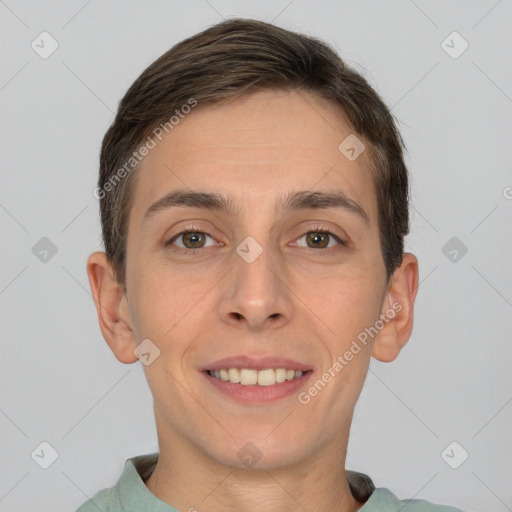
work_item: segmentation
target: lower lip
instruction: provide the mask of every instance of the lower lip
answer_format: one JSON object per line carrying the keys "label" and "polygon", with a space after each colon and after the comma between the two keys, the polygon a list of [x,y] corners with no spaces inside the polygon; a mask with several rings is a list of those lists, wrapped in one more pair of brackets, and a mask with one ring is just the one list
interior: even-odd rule
{"label": "lower lip", "polygon": [[299,391],[310,378],[312,371],[307,371],[299,378],[267,386],[236,384],[213,377],[205,371],[203,373],[208,380],[217,390],[233,399],[243,403],[271,403],[292,395],[297,395]]}

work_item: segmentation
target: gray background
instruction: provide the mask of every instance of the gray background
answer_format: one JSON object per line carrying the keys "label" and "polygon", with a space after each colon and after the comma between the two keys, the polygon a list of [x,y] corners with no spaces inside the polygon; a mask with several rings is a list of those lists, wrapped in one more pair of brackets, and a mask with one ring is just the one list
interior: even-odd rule
{"label": "gray background", "polygon": [[[512,272],[511,265],[512,175],[509,161],[512,105],[511,42],[511,1],[336,1],[277,0],[264,2],[224,0],[160,1],[0,1],[0,31],[3,49],[0,82],[2,173],[0,208],[2,255],[0,285],[1,337],[0,427],[1,431],[0,511],[71,511],[100,489],[115,484],[128,457],[157,450],[151,398],[140,364],[125,366],[115,359],[101,336],[85,270],[86,256],[101,247],[97,202],[93,196],[100,143],[122,95],[142,70],[174,43],[226,17],[243,16],[258,18],[326,39],[376,87],[399,120],[408,147],[413,191],[411,232],[406,245],[420,260],[420,282],[413,337],[394,364],[373,363],[354,417],[347,467],[369,473],[377,485],[388,487],[401,498],[423,498],[469,510],[512,511],[512,379],[510,368],[512,349]],[[60,46],[45,60],[30,46],[46,30]],[[58,252],[40,253],[43,236],[51,240]],[[52,450],[39,444],[47,441],[59,456],[46,470],[39,467],[52,461]],[[464,40],[450,34],[456,30],[470,46],[463,54]],[[453,236],[459,246],[443,248]],[[469,250],[462,256],[461,243]]]}

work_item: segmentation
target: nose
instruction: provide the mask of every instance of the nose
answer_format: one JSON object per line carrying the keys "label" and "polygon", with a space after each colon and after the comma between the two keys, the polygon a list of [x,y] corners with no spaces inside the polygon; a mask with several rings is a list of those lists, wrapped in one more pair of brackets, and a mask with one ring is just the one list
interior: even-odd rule
{"label": "nose", "polygon": [[245,325],[253,331],[259,331],[269,327],[276,328],[286,325],[292,317],[293,305],[291,298],[293,294],[286,282],[287,276],[283,261],[268,248],[263,248],[262,252],[253,260],[239,256],[243,253],[233,252],[233,267],[224,280],[223,290],[219,305],[219,311],[222,321],[235,325]]}

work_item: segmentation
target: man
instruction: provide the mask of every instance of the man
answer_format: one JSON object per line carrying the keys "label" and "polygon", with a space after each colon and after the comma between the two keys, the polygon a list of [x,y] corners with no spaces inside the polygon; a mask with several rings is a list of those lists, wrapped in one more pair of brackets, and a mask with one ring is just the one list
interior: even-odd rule
{"label": "man", "polygon": [[103,336],[121,363],[142,362],[153,398],[160,453],[129,458],[117,486],[100,492],[78,511],[281,511],[398,511],[456,511],[420,500],[402,502],[386,488],[376,489],[369,476],[344,470],[351,420],[372,356],[382,361],[394,360],[411,335],[419,268],[415,255],[403,252],[403,238],[408,232],[408,177],[402,154],[402,142],[388,109],[363,77],[354,72],[323,42],[258,21],[232,18],[177,44],[148,67],[129,89],[102,144],[98,189],[105,250],[90,255],[87,269]]}

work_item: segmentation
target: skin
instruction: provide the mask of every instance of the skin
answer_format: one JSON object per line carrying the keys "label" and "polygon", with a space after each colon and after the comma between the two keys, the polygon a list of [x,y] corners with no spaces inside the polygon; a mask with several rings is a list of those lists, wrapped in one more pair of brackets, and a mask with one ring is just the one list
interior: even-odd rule
{"label": "skin", "polygon": [[[351,163],[337,147],[352,132],[342,114],[331,105],[304,92],[264,91],[246,95],[223,105],[197,107],[150,152],[137,173],[127,237],[126,290],[115,281],[106,254],[97,251],[88,258],[87,269],[103,335],[118,360],[128,364],[138,361],[134,351],[141,341],[148,338],[160,349],[160,356],[144,369],[153,396],[160,451],[158,466],[146,483],[151,493],[180,510],[239,511],[357,511],[361,506],[350,494],[344,466],[351,420],[372,356],[382,361],[393,361],[411,336],[419,267],[415,256],[406,252],[401,265],[387,283],[379,239],[376,195],[368,168],[368,150]],[[310,364],[315,374],[305,389],[331,367],[334,360],[348,350],[353,340],[398,301],[402,308],[306,406],[299,403],[295,395],[267,405],[240,404],[220,395],[197,369],[222,357],[242,354],[286,357]],[[365,209],[370,223],[341,208],[284,212],[273,209],[280,195],[301,190],[326,192],[340,189]],[[158,211],[143,224],[143,216],[150,205],[178,187],[230,195],[240,213],[233,215],[198,208],[178,207]],[[188,241],[179,236],[171,245],[164,245],[189,225],[212,236],[187,243],[200,249],[193,255],[180,252]],[[264,250],[250,265],[237,254],[235,248],[250,235]],[[262,458],[248,469],[236,455],[248,441],[257,447]],[[328,247],[307,238],[319,225],[348,243],[347,247],[328,237]]]}

